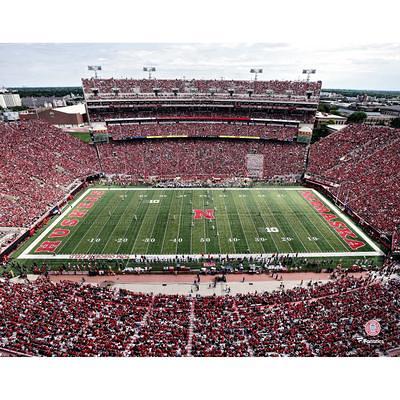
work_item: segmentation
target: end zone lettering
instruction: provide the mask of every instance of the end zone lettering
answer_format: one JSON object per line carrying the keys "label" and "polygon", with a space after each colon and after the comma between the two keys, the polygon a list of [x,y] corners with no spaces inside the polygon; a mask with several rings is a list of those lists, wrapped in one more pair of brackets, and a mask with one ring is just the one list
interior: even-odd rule
{"label": "end zone lettering", "polygon": [[60,241],[44,241],[35,251],[35,253],[53,253],[62,242]]}
{"label": "end zone lettering", "polygon": [[69,217],[84,217],[86,215],[87,211],[88,210],[73,210],[69,215]]}
{"label": "end zone lettering", "polygon": [[91,193],[92,196],[96,196],[99,197],[103,196],[105,192],[101,190],[92,190]]}
{"label": "end zone lettering", "polygon": [[93,207],[94,203],[95,202],[83,202],[79,204],[78,207],[87,209],[91,209]]}
{"label": "end zone lettering", "polygon": [[[79,222],[79,220],[75,218],[82,218],[86,216],[87,212],[101,196],[103,196],[104,192],[96,190],[91,192],[89,196],[86,197],[85,201],[78,204],[78,208],[79,207],[87,208],[79,210],[77,209],[71,211],[68,217],[76,217],[74,218],[68,218],[63,219],[61,223],[61,227],[69,227],[76,226]],[[44,241],[40,246],[35,252],[54,252],[56,249],[63,241]],[[59,238],[68,236],[70,233],[70,229],[57,228],[52,231],[52,233],[47,237],[52,238]]]}
{"label": "end zone lettering", "polygon": [[61,226],[74,226],[78,224],[80,222],[76,219],[65,219],[61,222]]}
{"label": "end zone lettering", "polygon": [[95,190],[97,191],[93,191],[80,203],[79,203],[77,207],[80,208],[90,209],[93,207],[94,203],[98,201],[104,194],[104,192],[103,191],[99,191]]}
{"label": "end zone lettering", "polygon": [[365,243],[357,239],[357,235],[351,230],[347,226],[344,222],[336,220],[338,217],[321,201],[310,191],[306,191],[302,192],[303,196],[313,208],[317,211],[319,215],[323,217],[335,231],[339,234],[352,250],[356,250],[366,245]]}
{"label": "end zone lettering", "polygon": [[69,235],[70,231],[69,229],[56,228],[49,236],[50,238],[59,237],[64,237]]}

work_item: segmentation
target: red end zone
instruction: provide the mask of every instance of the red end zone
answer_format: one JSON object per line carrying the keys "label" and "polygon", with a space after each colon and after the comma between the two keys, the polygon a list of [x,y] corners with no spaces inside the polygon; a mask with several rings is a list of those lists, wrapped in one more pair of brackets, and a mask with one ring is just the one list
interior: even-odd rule
{"label": "red end zone", "polygon": [[[63,228],[55,228],[48,236],[48,238],[62,238],[66,237],[70,234],[70,230],[64,227],[70,227],[78,225],[81,219],[85,217],[89,209],[91,209],[96,202],[106,193],[101,190],[94,190],[82,201],[77,205],[77,209],[72,210],[68,216],[69,217],[75,217],[73,218],[64,218],[59,225]],[[52,253],[62,244],[62,240],[52,241],[47,240],[41,243],[39,247],[35,251],[35,253]]]}
{"label": "red end zone", "polygon": [[339,235],[347,244],[352,250],[356,250],[360,248],[366,246],[364,242],[359,240],[357,235],[353,231],[349,229],[346,223],[337,220],[339,217],[332,212],[326,205],[315,196],[313,192],[309,191],[305,191],[301,193],[306,200],[317,212],[320,216],[326,220],[329,224]]}

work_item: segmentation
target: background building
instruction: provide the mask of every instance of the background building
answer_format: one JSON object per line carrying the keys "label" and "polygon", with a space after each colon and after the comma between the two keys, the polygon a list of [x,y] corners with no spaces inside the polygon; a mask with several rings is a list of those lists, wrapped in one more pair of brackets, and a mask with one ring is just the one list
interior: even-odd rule
{"label": "background building", "polygon": [[21,107],[22,103],[21,104],[21,99],[18,93],[13,93],[8,91],[4,88],[0,90],[0,107],[6,109],[6,108]]}
{"label": "background building", "polygon": [[77,105],[57,108],[43,109],[38,109],[34,111],[24,112],[20,113],[21,120],[27,120],[38,119],[46,121],[54,125],[62,127],[69,127],[80,126],[87,122],[86,114],[86,110],[84,104],[79,104]]}
{"label": "background building", "polygon": [[1,115],[0,121],[1,120],[2,120],[6,122],[18,121],[20,119],[19,114],[18,112],[10,111],[4,111]]}
{"label": "background building", "polygon": [[381,109],[382,114],[394,116],[395,118],[400,117],[400,105],[391,105],[393,106],[389,106],[382,108]]}
{"label": "background building", "polygon": [[31,97],[33,96],[29,97],[26,97],[22,98],[22,105],[29,108],[35,108],[39,107],[50,108],[63,107],[67,105],[66,102],[63,97],[59,97],[53,96],[50,97],[46,96]]}
{"label": "background building", "polygon": [[323,125],[329,125],[327,124],[334,125],[345,125],[347,119],[348,118],[337,115],[328,113],[318,112],[316,114],[316,119],[315,128],[319,128]]}

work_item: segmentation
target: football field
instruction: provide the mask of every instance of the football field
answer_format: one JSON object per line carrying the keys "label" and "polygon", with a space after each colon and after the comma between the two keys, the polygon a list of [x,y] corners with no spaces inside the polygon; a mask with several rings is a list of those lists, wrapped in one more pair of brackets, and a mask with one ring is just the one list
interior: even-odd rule
{"label": "football field", "polygon": [[223,255],[242,256],[267,254],[297,254],[302,257],[363,256],[377,256],[383,254],[377,245],[370,240],[356,225],[335,206],[315,190],[299,187],[292,188],[274,187],[243,189],[239,188],[223,189],[166,189],[126,187],[94,187],[88,189],[67,205],[40,234],[33,239],[20,255],[18,259],[77,259],[86,258],[109,259],[134,259],[144,255],[150,258],[172,259],[177,255],[192,255],[197,258],[206,255]]}

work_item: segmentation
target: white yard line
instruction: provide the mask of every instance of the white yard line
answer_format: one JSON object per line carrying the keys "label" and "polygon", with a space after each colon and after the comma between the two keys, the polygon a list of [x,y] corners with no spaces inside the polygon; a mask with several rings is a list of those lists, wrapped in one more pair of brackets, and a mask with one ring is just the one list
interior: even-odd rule
{"label": "white yard line", "polygon": [[[271,217],[274,222],[274,226],[278,227],[278,229],[282,230],[272,210],[270,209],[268,201],[264,201],[264,203],[260,202],[260,207],[263,207],[265,202],[265,206],[268,211],[271,215]],[[279,247],[276,242],[274,236],[272,232],[271,237],[273,242],[277,250]],[[294,233],[302,244],[305,250],[306,248],[302,242],[296,231],[294,229]],[[290,241],[287,241],[288,245],[293,252],[294,252],[293,246],[291,245]],[[262,218],[265,224],[265,228],[269,225],[268,221],[266,224],[263,215]],[[257,207],[259,210],[258,204],[256,201]]]}
{"label": "white yard line", "polygon": [[172,203],[173,202],[175,197],[174,198],[174,194],[173,197],[169,206],[167,218],[167,221],[165,225],[165,229],[164,231],[162,243],[161,247],[161,251],[164,247],[164,246],[166,235],[168,228],[169,220],[170,220],[169,216]]}
{"label": "white yard line", "polygon": [[[264,215],[261,215],[261,219],[262,219],[264,226],[264,230],[268,225],[268,224],[265,220],[263,216]],[[259,235],[263,235],[265,234],[260,232],[256,234],[258,234],[258,237],[267,239],[268,241],[268,237],[262,236]],[[274,235],[271,235],[272,242],[273,242],[276,247],[277,247],[276,244],[274,237]],[[292,251],[294,251],[292,245],[291,247],[290,241],[286,243],[288,243]],[[257,205],[257,209],[259,209],[258,204]]]}
{"label": "white yard line", "polygon": [[[112,213],[118,206],[118,205],[117,201],[114,206],[112,208],[112,212],[111,212],[109,208],[108,209],[110,212],[109,218],[108,218],[106,223],[102,226],[98,232],[96,232],[96,235],[98,235],[103,231],[105,227],[112,218]],[[87,229],[86,231],[78,242],[74,247],[72,251],[73,254],[75,254],[75,249],[79,248],[79,247],[82,242],[88,235],[91,229]],[[96,246],[96,242],[92,243],[87,251],[90,255],[90,250],[91,250],[93,246]],[[94,218],[93,223],[98,220],[97,219],[102,217],[101,213],[100,213]],[[109,203],[106,204],[107,208],[109,204]],[[97,239],[97,237],[93,239]],[[105,246],[103,246],[104,250]]]}
{"label": "white yard line", "polygon": [[[300,219],[296,214],[295,209],[292,208],[290,202],[292,200],[288,199],[287,203],[286,203],[288,207],[293,213],[293,219],[294,217],[297,221],[299,225],[299,227],[306,232],[307,235],[312,235],[309,231],[309,229],[304,225]],[[295,235],[297,236],[301,243],[304,249],[307,250],[307,246],[306,246],[301,238],[302,235],[300,235],[298,234],[298,230],[294,229],[296,230],[293,230]],[[320,251],[321,249],[321,247],[317,244],[319,243],[314,242],[318,248]],[[331,247],[333,251],[335,249]],[[316,213],[315,209],[314,212]]]}
{"label": "white yard line", "polygon": [[[207,238],[206,227],[207,219],[205,218],[202,219],[203,225],[203,229],[204,247],[204,254],[207,254],[207,241],[206,243]],[[204,197],[202,197],[203,206],[203,210],[207,209],[206,208]],[[207,192],[207,200],[208,198],[208,190]],[[207,201],[208,203],[208,200]]]}
{"label": "white yard line", "polygon": [[[68,205],[62,214],[49,225],[20,255],[17,259],[83,259],[87,258],[108,259],[133,259],[138,258],[143,255],[130,254],[128,255],[102,254],[58,254],[54,255],[44,254],[29,254],[57,224],[86,196],[93,190],[112,190],[116,191],[133,190],[158,190],[162,191],[167,189],[163,188],[105,188],[95,187],[88,189],[76,200],[72,204],[72,209]],[[294,253],[280,253],[287,254],[292,257],[296,256],[301,257],[345,257],[382,256],[384,254],[374,242],[370,239],[344,214],[334,205],[317,191],[313,189],[298,187],[300,188],[255,188],[258,190],[266,190],[311,191],[317,196],[329,207],[336,212],[339,217],[372,247],[376,251],[354,252],[338,252]],[[176,259],[176,254],[168,254],[164,255],[160,254],[152,255],[142,254],[149,259],[162,259],[169,261]],[[248,254],[234,253],[229,255],[230,258],[259,257],[260,253],[254,254]],[[209,188],[209,190],[243,190],[248,188]],[[202,259],[201,254],[186,254],[182,257],[191,257],[196,259]],[[186,189],[178,188],[167,188],[170,190],[204,190],[204,188],[190,188]],[[263,253],[263,257],[271,257],[274,253]],[[211,254],[211,258],[218,258],[220,254]],[[225,198],[224,203],[226,209]],[[231,235],[233,234],[230,228]]]}
{"label": "white yard line", "polygon": [[[215,220],[215,228],[218,244],[218,248],[220,252],[221,250],[221,245],[219,235],[217,220],[215,218],[214,222]],[[213,198],[213,207],[215,211],[215,207],[214,196]]]}
{"label": "white yard line", "polygon": [[297,191],[302,190],[306,191],[313,190],[308,188],[299,186],[300,187],[244,187],[236,188],[238,187],[226,188],[221,187],[215,188],[189,188],[191,187],[185,188],[186,187],[178,188],[153,188],[139,187],[141,188],[133,187],[128,187],[124,188],[114,187],[106,188],[101,189],[101,185],[100,187],[94,187],[88,190],[98,190],[121,191],[131,190],[142,191],[146,191],[157,190],[161,191],[166,190],[186,191],[195,190],[203,191],[208,190],[224,191],[247,190],[264,190],[271,191],[280,190]]}
{"label": "white yard line", "polygon": [[193,250],[193,233],[194,225],[193,218],[194,220],[193,211],[193,194],[192,194],[190,202],[191,206],[192,214],[190,230],[190,252],[194,251]]}
{"label": "white yard line", "polygon": [[[227,225],[229,226],[230,236],[232,238],[233,238],[233,234],[230,220],[228,214],[227,208],[225,200],[225,197],[222,197],[222,200],[224,204],[225,212],[227,216]],[[232,242],[234,250],[236,251],[236,246],[235,242]],[[228,242],[229,244],[229,239]],[[221,252],[221,249],[220,250]]]}
{"label": "white yard line", "polygon": [[[251,213],[247,205],[247,203],[241,200],[238,201],[243,204],[244,207],[247,211],[248,215],[249,215],[253,225],[256,236],[257,237],[259,237],[259,233],[256,226],[253,218],[251,218]],[[264,242],[258,242],[263,252],[265,249],[263,243]],[[240,216],[238,212],[239,218],[240,220]],[[258,204],[257,206],[257,211],[258,209]],[[251,249],[248,246],[249,250]],[[257,242],[255,242],[256,244],[257,246]],[[242,199],[241,197],[240,199]],[[264,220],[263,221],[264,223]],[[254,239],[255,241],[255,238]],[[248,243],[248,240],[247,241]]]}
{"label": "white yard line", "polygon": [[[133,220],[133,216],[137,214],[139,207],[141,203],[140,199],[138,199],[138,202],[135,208],[135,210],[133,214],[132,212],[132,217],[129,219],[131,219],[131,223],[132,225]],[[127,238],[127,233],[129,230],[131,226],[129,223],[126,228],[122,237],[123,238]],[[119,254],[120,249],[123,243],[121,242],[118,247],[116,251],[116,254]],[[133,197],[132,198],[129,202],[133,201],[134,199],[136,202],[136,198],[134,197]]]}
{"label": "white yard line", "polygon": [[[162,202],[158,203],[158,210],[157,215],[154,221],[150,235],[150,238],[154,237],[153,236],[154,229],[158,221],[159,214],[160,214],[161,207],[161,203]],[[146,252],[147,252],[151,243],[150,240],[147,245]],[[151,200],[153,200],[152,198]]]}
{"label": "white yard line", "polygon": [[247,247],[248,251],[250,251],[250,246],[248,241],[247,236],[242,223],[240,214],[238,208],[236,204],[235,198],[233,196],[232,200],[236,210],[238,217],[240,223],[241,229],[245,238],[245,240]]}
{"label": "white yard line", "polygon": [[[141,232],[144,226],[144,225],[142,222],[141,224],[138,231],[133,244],[130,251],[134,251],[133,250],[140,236],[140,232]],[[145,218],[146,218],[147,214],[151,208],[149,205],[143,217],[143,222]],[[141,206],[143,202],[143,197],[140,204]],[[144,240],[143,238],[142,240]]]}
{"label": "white yard line", "polygon": [[[331,244],[329,240],[327,240],[325,236],[318,227],[319,226],[315,225],[313,221],[309,220],[309,222],[311,222],[314,227],[319,233],[321,235],[321,239],[326,239],[326,242],[333,251],[334,249],[334,248]],[[341,238],[340,237],[339,242],[345,244],[345,242],[341,240]],[[319,246],[318,246],[319,248],[321,247]],[[314,211],[315,213],[315,210]]]}
{"label": "white yard line", "polygon": [[[109,233],[109,237],[105,244],[104,243],[103,249],[106,248],[110,240],[116,240],[113,238],[113,234],[114,232],[117,228],[121,219],[130,208],[128,207],[130,203],[130,201],[127,201],[128,204],[126,206],[123,212],[118,219],[118,221],[115,225],[111,232]],[[112,217],[112,213],[110,217],[111,219]],[[114,211],[115,209],[117,207],[114,207]],[[118,249],[117,252],[115,253],[118,253]],[[101,234],[101,231],[100,232]]]}
{"label": "white yard line", "polygon": [[349,226],[361,237],[374,249],[376,253],[379,253],[376,255],[384,255],[384,253],[367,235],[363,233],[361,229],[357,227],[351,219],[347,216],[331,202],[322,195],[317,191],[313,189],[312,188],[312,192],[322,200],[327,206],[331,208],[331,210],[335,211],[340,218],[347,223],[348,227]]}
{"label": "white yard line", "polygon": [[183,193],[182,195],[182,202],[181,202],[179,218],[178,223],[178,231],[176,240],[176,248],[175,253],[178,254],[178,249],[180,234],[180,227],[182,215],[182,212],[184,200],[185,198]]}
{"label": "white yard line", "polygon": [[[115,260],[128,259],[135,259],[139,260],[142,256],[149,260],[168,261],[168,262],[176,260],[176,254],[126,254],[122,255],[110,254],[58,254],[54,255],[44,254],[29,254],[23,257],[25,259],[52,259],[56,260],[61,259],[71,259],[80,260],[96,258],[97,259]],[[326,257],[349,257],[378,256],[383,255],[376,251],[371,251],[367,252],[343,252],[299,253],[279,253],[279,254],[291,257],[305,258]],[[261,258],[269,258],[278,253],[274,253],[236,253],[228,254],[228,257],[233,259],[238,258],[247,258],[252,257],[256,259]],[[221,253],[217,254],[207,254],[207,256],[200,254],[187,254],[179,255],[179,258],[189,258],[196,260],[202,260],[206,261],[209,255],[214,260],[220,257]]]}
{"label": "white yard line", "polygon": [[[65,218],[68,213],[74,209],[79,202],[90,193],[94,189],[88,189],[70,205],[67,204],[63,213],[57,218],[35,239],[20,255],[18,259],[22,258],[26,258],[25,256],[32,251],[53,228],[64,218]],[[95,190],[100,190],[99,188]]]}

